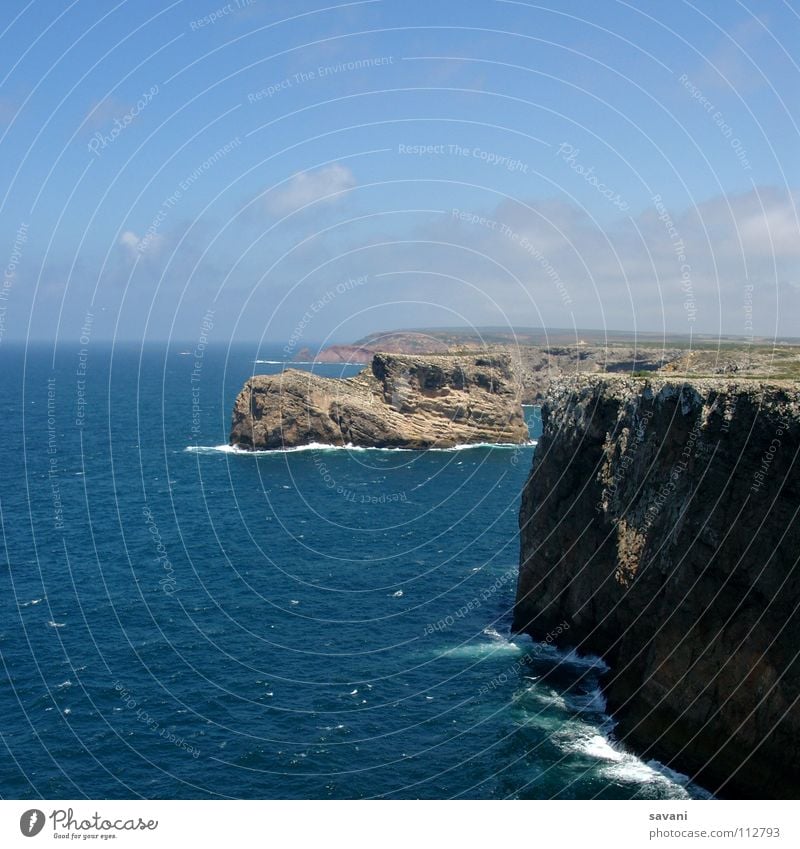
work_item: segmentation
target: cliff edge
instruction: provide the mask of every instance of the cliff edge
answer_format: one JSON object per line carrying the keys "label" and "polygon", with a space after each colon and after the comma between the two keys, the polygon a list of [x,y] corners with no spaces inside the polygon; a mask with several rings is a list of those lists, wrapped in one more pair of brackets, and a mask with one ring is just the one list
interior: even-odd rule
{"label": "cliff edge", "polygon": [[375,353],[370,366],[354,377],[346,379],[325,378],[290,368],[277,375],[254,376],[246,382],[235,402],[229,443],[247,450],[285,448],[317,443],[360,446],[423,449],[474,443],[524,443],[529,437],[520,402],[520,392],[508,355],[448,355],[402,356]]}
{"label": "cliff edge", "polygon": [[726,797],[793,798],[800,796],[800,483],[800,396],[796,383],[767,385],[750,381],[698,380],[689,385],[665,379],[587,378],[555,381],[543,410],[544,427],[520,507],[521,555],[514,628],[540,640],[566,619],[571,625],[555,641],[604,658],[611,667],[603,686],[618,738],[646,757],[653,757],[689,775],[713,792]]}

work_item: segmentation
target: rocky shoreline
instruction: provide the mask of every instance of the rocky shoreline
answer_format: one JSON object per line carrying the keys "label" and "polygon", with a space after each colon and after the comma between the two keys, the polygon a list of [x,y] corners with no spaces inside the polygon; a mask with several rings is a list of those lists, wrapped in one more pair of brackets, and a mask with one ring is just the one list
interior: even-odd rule
{"label": "rocky shoreline", "polygon": [[514,629],[539,639],[565,620],[570,626],[557,639],[559,645],[602,656],[611,667],[603,686],[619,739],[646,757],[653,757],[687,774],[719,796],[739,798],[798,798],[800,794],[800,565],[800,459],[800,397],[796,383],[766,385],[755,381],[695,380],[690,385],[660,377],[651,380],[603,377],[554,381],[543,409],[544,431],[538,445],[520,509],[521,551]]}
{"label": "rocky shoreline", "polygon": [[436,355],[415,356],[375,353],[370,366],[354,377],[345,379],[326,378],[288,368],[278,375],[257,375],[247,381],[235,401],[229,444],[247,450],[291,448],[315,443],[383,448],[429,449],[486,442],[523,444],[529,437],[520,402],[520,389],[509,358],[506,354]]}

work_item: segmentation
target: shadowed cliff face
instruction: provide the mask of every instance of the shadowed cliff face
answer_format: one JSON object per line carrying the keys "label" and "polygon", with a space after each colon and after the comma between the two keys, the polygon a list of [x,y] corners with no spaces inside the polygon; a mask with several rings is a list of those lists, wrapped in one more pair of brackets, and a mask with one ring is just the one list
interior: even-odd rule
{"label": "shadowed cliff face", "polygon": [[523,443],[529,438],[520,403],[520,393],[507,355],[428,355],[421,357],[375,354],[370,367],[350,379],[329,379],[290,369],[276,376],[255,376],[246,382],[234,405],[230,443],[246,449],[273,449],[320,443],[342,445],[423,449],[484,442]]}
{"label": "shadowed cliff face", "polygon": [[800,407],[797,389],[697,380],[691,387],[662,380],[647,382],[601,377],[556,383],[543,410],[544,432],[538,446],[520,510],[521,560],[514,628],[538,638],[565,620],[571,624],[559,640],[584,652],[602,655],[612,667],[604,684],[609,708],[618,720],[616,735],[638,751],[688,773],[714,792],[731,797],[797,798],[800,793],[800,516]]}

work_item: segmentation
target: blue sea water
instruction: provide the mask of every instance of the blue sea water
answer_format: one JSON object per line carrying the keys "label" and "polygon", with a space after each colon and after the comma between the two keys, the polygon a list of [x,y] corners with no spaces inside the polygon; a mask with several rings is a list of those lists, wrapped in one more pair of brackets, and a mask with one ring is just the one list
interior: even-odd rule
{"label": "blue sea water", "polygon": [[[0,796],[63,798],[682,798],[705,795],[685,778],[618,748],[598,688],[602,664],[509,634],[518,553],[517,510],[535,447],[482,447],[424,452],[322,448],[251,455],[225,450],[233,399],[248,375],[281,371],[280,353],[246,346],[205,350],[200,360],[180,347],[2,347],[3,451],[0,491],[3,549],[0,625],[2,745],[0,749]],[[352,375],[357,367],[316,366],[327,376]],[[533,408],[527,410],[533,439],[541,425]]]}

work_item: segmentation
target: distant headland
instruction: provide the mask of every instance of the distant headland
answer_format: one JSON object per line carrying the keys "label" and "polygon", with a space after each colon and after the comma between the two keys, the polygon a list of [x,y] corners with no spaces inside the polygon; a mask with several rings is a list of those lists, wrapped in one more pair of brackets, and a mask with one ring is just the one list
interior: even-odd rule
{"label": "distant headland", "polygon": [[554,378],[605,373],[660,373],[678,378],[682,376],[703,377],[732,376],[764,380],[800,378],[800,339],[771,340],[759,337],[692,335],[671,335],[637,332],[556,329],[496,328],[488,327],[468,330],[450,328],[397,330],[370,334],[350,344],[329,345],[317,351],[305,347],[297,353],[296,360],[324,363],[369,364],[377,352],[418,355],[475,352],[508,353],[521,388],[522,404],[536,404],[547,397],[550,383]]}

